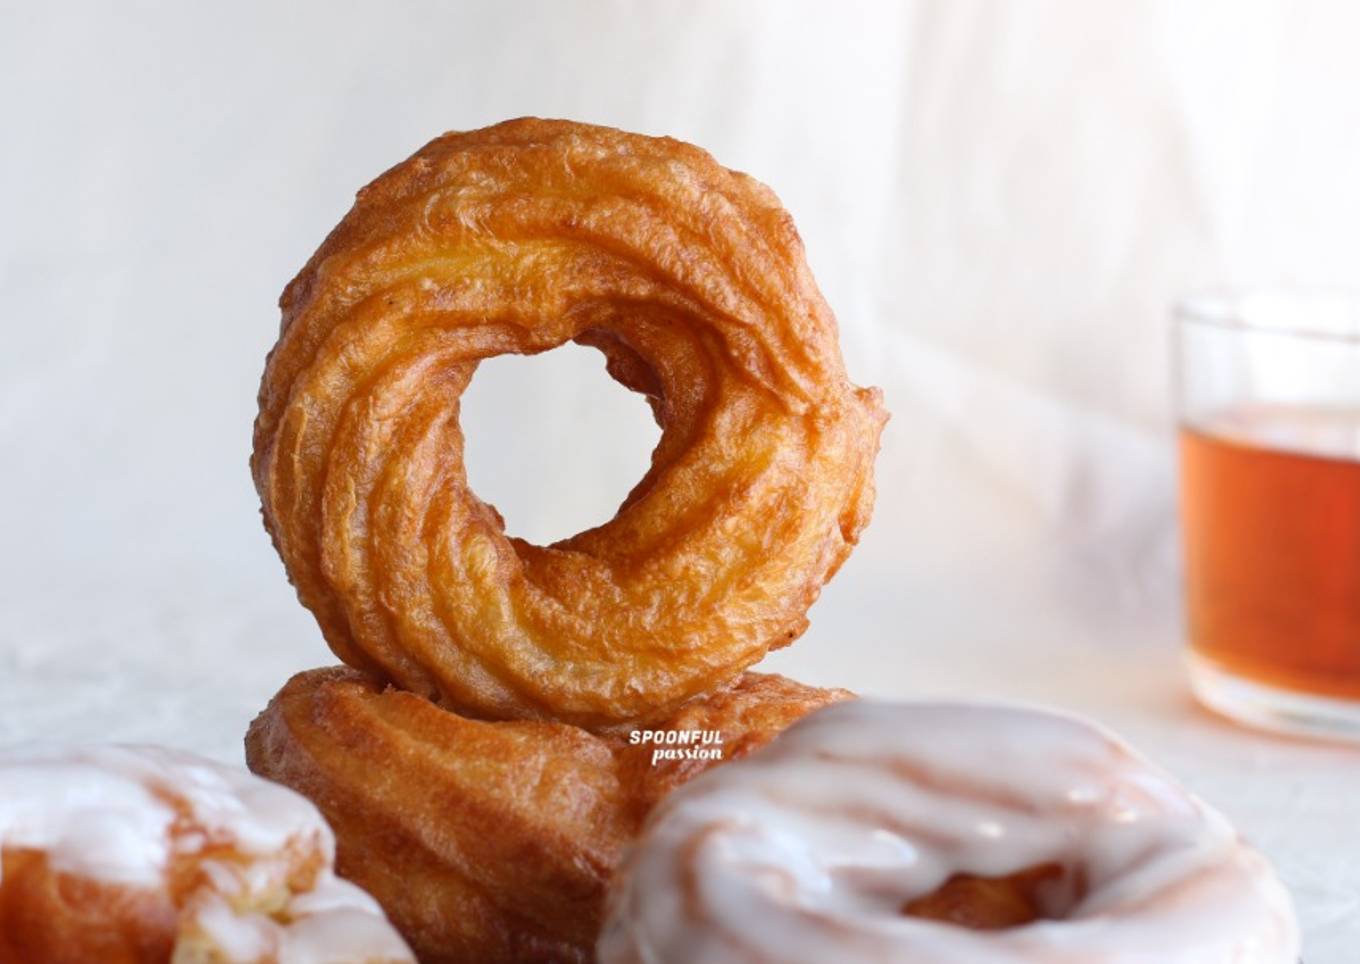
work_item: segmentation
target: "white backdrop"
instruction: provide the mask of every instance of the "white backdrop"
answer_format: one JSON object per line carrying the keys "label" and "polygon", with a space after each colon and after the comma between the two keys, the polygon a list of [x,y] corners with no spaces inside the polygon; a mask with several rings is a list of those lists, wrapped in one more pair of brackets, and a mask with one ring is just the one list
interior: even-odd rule
{"label": "white backdrop", "polygon": [[[246,466],[258,376],[277,329],[276,297],[366,181],[437,133],[525,114],[571,117],[693,140],[773,186],[797,219],[816,275],[839,316],[851,375],[884,388],[894,416],[883,441],[877,515],[859,550],[818,603],[808,635],[765,665],[807,680],[886,695],[961,694],[1057,702],[1114,725],[1229,812],[1283,868],[1308,924],[1308,964],[1352,962],[1360,939],[1360,844],[1354,836],[1360,753],[1246,734],[1192,708],[1180,679],[1173,452],[1167,401],[1166,304],[1199,284],[1282,280],[1355,284],[1360,263],[1360,8],[1341,2],[940,1],[925,3],[688,2],[24,4],[0,12],[0,453],[0,526],[0,736],[170,741],[238,761],[243,727],[291,671],[331,661],[309,616],[297,606],[260,525]],[[642,470],[655,433],[643,404],[609,382],[590,351],[566,349],[533,359],[497,359],[477,375],[465,408],[472,479],[523,536],[557,537],[606,518]]]}

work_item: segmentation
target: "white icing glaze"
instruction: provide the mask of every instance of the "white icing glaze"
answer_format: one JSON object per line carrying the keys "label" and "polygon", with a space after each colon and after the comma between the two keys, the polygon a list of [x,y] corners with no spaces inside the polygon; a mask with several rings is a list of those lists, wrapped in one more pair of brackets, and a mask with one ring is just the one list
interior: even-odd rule
{"label": "white icing glaze", "polygon": [[[151,889],[162,887],[171,862],[198,860],[200,886],[184,900],[179,927],[181,944],[217,950],[220,960],[293,964],[357,962],[407,962],[415,960],[370,896],[333,875],[334,837],[315,806],[293,791],[245,772],[174,750],[149,747],[70,747],[26,746],[0,750],[0,849],[42,850],[52,869],[109,884]],[[295,893],[294,884],[316,870],[310,888]],[[204,853],[229,848],[232,858],[228,863]]]}
{"label": "white icing glaze", "polygon": [[152,794],[153,783],[142,776],[159,768],[153,759],[124,748],[58,750],[34,746],[0,750],[0,848],[24,848],[45,851],[55,869],[111,882],[155,886],[170,855],[169,827],[175,817],[172,807]]}
{"label": "white icing glaze", "polygon": [[336,964],[340,962],[404,962],[413,960],[409,949],[390,926],[376,902],[359,888],[326,872],[311,890],[291,896],[279,916],[234,911],[229,891],[207,891],[196,898],[181,923],[181,945],[195,948],[205,942],[233,962],[268,962],[272,964]]}
{"label": "white icing glaze", "polygon": [[[600,964],[903,962],[938,964],[1296,964],[1300,943],[1291,902],[1266,861],[1242,842],[1226,820],[1108,734],[1078,719],[1031,709],[951,703],[897,704],[853,700],[817,711],[752,756],[702,774],[662,803],[616,876],[599,951]],[[1052,892],[1051,919],[984,932],[905,915],[902,906],[937,889],[956,872],[998,878],[1052,862],[1063,866],[1068,893]]]}

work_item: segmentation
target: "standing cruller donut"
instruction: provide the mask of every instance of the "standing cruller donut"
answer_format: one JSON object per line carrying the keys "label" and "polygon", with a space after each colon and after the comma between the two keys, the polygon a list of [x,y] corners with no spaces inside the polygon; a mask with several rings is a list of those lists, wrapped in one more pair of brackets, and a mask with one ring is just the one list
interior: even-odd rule
{"label": "standing cruller donut", "polygon": [[[591,726],[660,715],[721,684],[805,631],[807,610],[867,524],[873,498],[872,465],[885,416],[878,392],[853,387],[843,369],[834,317],[814,283],[792,220],[769,189],[685,143],[577,123],[523,119],[472,132],[443,135],[373,182],[284,293],[282,331],[262,381],[252,465],[268,528],[301,598],[342,660],[417,692],[492,718],[552,718]],[[498,513],[469,490],[464,466],[458,402],[480,359],[545,351],[572,340],[601,349],[612,377],[646,396],[663,431],[649,470],[610,522],[544,548],[506,536]]]}

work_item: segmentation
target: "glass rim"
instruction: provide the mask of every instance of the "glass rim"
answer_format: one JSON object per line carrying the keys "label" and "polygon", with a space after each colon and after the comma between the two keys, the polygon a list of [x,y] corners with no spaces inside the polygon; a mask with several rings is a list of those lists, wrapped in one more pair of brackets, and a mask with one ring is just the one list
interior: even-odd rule
{"label": "glass rim", "polygon": [[[1360,288],[1341,286],[1276,285],[1255,287],[1216,287],[1193,290],[1175,300],[1172,310],[1173,320],[1179,325],[1194,325],[1237,331],[1242,333],[1294,337],[1350,344],[1360,343]],[[1315,313],[1324,308],[1340,313],[1348,321],[1344,327],[1330,329],[1316,321],[1251,318],[1250,302],[1263,300],[1278,308],[1284,304],[1307,305]]]}

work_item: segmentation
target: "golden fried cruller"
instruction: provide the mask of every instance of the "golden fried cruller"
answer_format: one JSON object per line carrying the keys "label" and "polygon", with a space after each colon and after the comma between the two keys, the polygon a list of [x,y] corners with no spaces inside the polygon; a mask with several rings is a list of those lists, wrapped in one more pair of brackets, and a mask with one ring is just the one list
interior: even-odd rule
{"label": "golden fried cruller", "polygon": [[425,964],[515,964],[591,962],[610,874],[652,807],[671,789],[711,766],[745,756],[808,712],[851,695],[842,690],[814,689],[774,675],[746,673],[734,684],[687,705],[655,728],[667,731],[706,731],[717,736],[695,749],[720,751],[719,758],[652,760],[656,745],[639,742],[629,728],[597,736],[570,724],[536,721],[489,722],[471,719],[345,666],[304,672],[291,679],[249,729],[246,759],[254,772],[284,784],[316,802],[336,833],[338,871],[373,895]]}
{"label": "golden fried cruller", "polygon": [[[834,317],[813,281],[793,221],[769,189],[686,143],[571,122],[524,119],[439,137],[359,192],[356,203],[282,295],[282,328],[261,383],[252,465],[265,520],[298,593],[342,661],[486,718],[554,719],[592,727],[667,714],[692,697],[733,680],[748,666],[805,631],[807,610],[856,542],[872,508],[872,465],[884,416],[878,391],[855,388],[843,369]],[[483,358],[547,351],[570,340],[601,349],[612,377],[646,396],[663,431],[649,470],[611,521],[545,548],[506,535],[500,515],[467,487],[459,398]]]}

